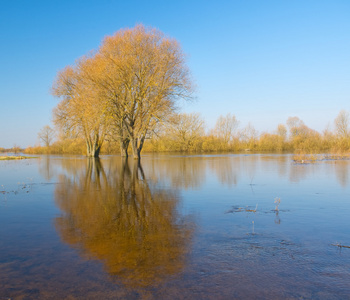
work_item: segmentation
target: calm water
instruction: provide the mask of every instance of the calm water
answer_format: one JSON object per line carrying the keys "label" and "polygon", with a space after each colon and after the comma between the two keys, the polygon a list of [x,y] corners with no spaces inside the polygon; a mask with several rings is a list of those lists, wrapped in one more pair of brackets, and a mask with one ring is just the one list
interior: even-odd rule
{"label": "calm water", "polygon": [[130,160],[127,164],[120,157],[106,156],[96,160],[79,157],[44,157],[23,161],[0,161],[0,299],[250,299],[350,299],[350,249],[336,245],[350,246],[350,161],[326,161],[305,165],[294,164],[289,155],[211,155],[195,156],[145,155],[140,166]]}

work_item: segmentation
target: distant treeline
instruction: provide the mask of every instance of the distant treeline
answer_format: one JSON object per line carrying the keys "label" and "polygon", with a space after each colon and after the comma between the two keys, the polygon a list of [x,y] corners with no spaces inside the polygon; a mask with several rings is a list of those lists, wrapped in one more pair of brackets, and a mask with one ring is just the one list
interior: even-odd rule
{"label": "distant treeline", "polygon": [[24,151],[24,149],[22,149],[19,147],[15,145],[16,146],[14,146],[11,148],[4,148],[0,147],[0,153],[19,153]]}
{"label": "distant treeline", "polygon": [[[301,151],[309,153],[326,152],[345,152],[350,150],[350,133],[349,124],[350,120],[348,111],[342,110],[334,121],[334,130],[326,129],[321,133],[306,126],[302,120],[297,117],[289,117],[285,124],[279,124],[274,132],[264,132],[260,133],[250,124],[242,128],[239,126],[239,122],[234,115],[229,114],[219,117],[214,128],[206,132],[206,123],[199,114],[175,114],[172,120],[161,125],[147,137],[144,146],[144,152],[227,152],[250,151],[264,151],[275,152],[288,151],[292,152]],[[86,144],[84,139],[66,136],[61,133],[55,142],[51,144],[43,139],[46,135],[42,132],[50,130],[51,141],[54,133],[52,129],[47,126],[38,134],[46,146],[39,146],[27,148],[24,152],[34,154],[42,153],[69,154],[86,154]],[[101,150],[101,154],[115,154],[120,153],[120,144],[107,134]]]}

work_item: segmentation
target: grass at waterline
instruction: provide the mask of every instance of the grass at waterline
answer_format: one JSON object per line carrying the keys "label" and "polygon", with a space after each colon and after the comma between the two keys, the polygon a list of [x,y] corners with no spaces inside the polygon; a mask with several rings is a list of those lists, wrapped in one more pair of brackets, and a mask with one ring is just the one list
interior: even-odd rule
{"label": "grass at waterline", "polygon": [[0,156],[0,160],[20,160],[25,159],[38,158],[36,157],[19,156]]}

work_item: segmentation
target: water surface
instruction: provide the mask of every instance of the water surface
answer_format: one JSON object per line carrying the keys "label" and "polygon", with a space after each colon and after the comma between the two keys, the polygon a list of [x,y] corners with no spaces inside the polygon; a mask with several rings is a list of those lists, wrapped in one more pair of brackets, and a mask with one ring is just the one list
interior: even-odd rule
{"label": "water surface", "polygon": [[313,164],[294,164],[290,155],[144,155],[141,164],[123,160],[117,156],[104,156],[99,160],[77,157],[44,156],[37,159],[0,162],[0,299],[240,299],[345,299],[350,297],[350,249],[336,245],[350,246],[350,192],[350,161],[324,161]]}

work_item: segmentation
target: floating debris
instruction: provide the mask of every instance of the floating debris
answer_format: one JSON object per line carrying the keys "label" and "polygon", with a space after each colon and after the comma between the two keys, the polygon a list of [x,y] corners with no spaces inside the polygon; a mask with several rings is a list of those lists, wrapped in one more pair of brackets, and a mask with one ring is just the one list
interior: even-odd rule
{"label": "floating debris", "polygon": [[255,208],[254,210],[252,206],[248,206],[244,207],[234,206],[230,211],[229,209],[226,213],[244,212],[253,212],[255,213],[257,211],[258,203]]}

